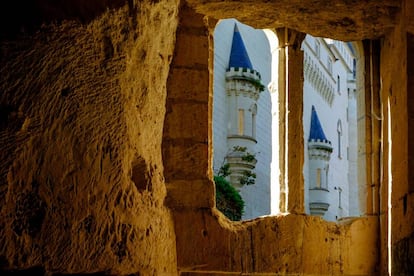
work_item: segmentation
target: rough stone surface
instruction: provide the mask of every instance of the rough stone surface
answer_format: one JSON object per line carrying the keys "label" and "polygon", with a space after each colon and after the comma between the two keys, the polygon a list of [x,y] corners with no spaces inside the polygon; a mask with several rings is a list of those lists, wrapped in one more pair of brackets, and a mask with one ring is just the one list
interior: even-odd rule
{"label": "rough stone surface", "polygon": [[401,0],[385,0],[381,1],[373,0],[367,0],[363,1],[355,0],[332,0],[328,1],[314,0],[310,1],[294,0],[284,0],[272,1],[262,0],[248,1],[244,0],[232,1],[225,1],[215,0],[211,1],[201,0],[188,0],[188,3],[198,12],[218,19],[223,18],[235,18],[244,23],[259,28],[272,28],[287,27],[316,36],[330,37],[339,40],[360,40],[368,38],[378,38],[395,25],[396,18],[401,8]]}
{"label": "rough stone surface", "polygon": [[0,83],[1,128],[0,133],[1,163],[0,170],[0,269],[22,269],[37,266],[48,272],[75,273],[103,272],[120,275],[138,272],[149,275],[176,273],[175,236],[170,212],[162,205],[166,192],[163,177],[163,167],[161,159],[161,141],[165,108],[166,82],[174,44],[174,34],[177,22],[177,2],[165,1],[157,3],[132,1],[115,9],[107,10],[85,23],[73,19],[43,26],[36,31],[19,33],[18,37],[1,40]]}
{"label": "rough stone surface", "polygon": [[[201,211],[183,212],[175,214],[177,236],[178,265],[181,272],[188,272],[196,270],[205,271],[230,271],[242,273],[278,273],[282,274],[299,273],[303,275],[369,275],[375,273],[378,259],[376,245],[378,241],[376,236],[371,234],[378,226],[376,217],[368,217],[361,219],[344,221],[338,224],[325,222],[321,218],[302,215],[294,215],[267,217],[245,222],[229,224],[222,214]],[[186,227],[182,220],[192,219],[192,227]],[[186,241],[192,240],[192,248],[188,247]],[[221,256],[218,258],[212,258],[208,256]],[[200,249],[194,251],[194,247]],[[191,254],[191,258],[185,257]]]}

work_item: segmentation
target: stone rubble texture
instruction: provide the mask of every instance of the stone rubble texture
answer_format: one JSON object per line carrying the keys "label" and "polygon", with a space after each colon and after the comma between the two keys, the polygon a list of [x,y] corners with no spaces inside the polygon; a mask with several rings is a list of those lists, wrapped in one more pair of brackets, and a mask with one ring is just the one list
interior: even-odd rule
{"label": "stone rubble texture", "polygon": [[[414,267],[414,186],[410,177],[414,152],[411,145],[413,69],[414,4],[407,0],[257,1],[111,1],[66,1],[61,3],[39,0],[23,6],[21,2],[2,2],[0,33],[0,273],[7,275],[18,269],[27,275],[67,275],[74,274],[131,275],[241,275],[280,274],[311,275],[388,275],[388,234],[391,234],[391,265],[394,275],[411,275]],[[290,191],[286,208],[291,214],[232,224],[214,208],[214,187],[211,169],[212,33],[218,18],[234,17],[257,28],[276,28],[287,27],[316,36],[326,36],[340,40],[363,40],[364,50],[371,39],[376,39],[378,64],[371,69],[373,76],[365,75],[365,98],[370,100],[382,114],[382,162],[366,171],[379,172],[378,203],[375,208],[367,207],[366,216],[334,224],[303,214],[303,180],[301,174],[303,150],[295,141],[303,141],[300,112],[302,104],[295,95],[300,95],[301,85],[292,80],[301,78],[301,55],[294,42],[287,53],[292,74],[289,78],[290,89],[285,98],[296,101],[287,110],[290,115],[280,123],[288,127],[289,160],[286,173]],[[362,68],[369,69],[370,56],[367,50]]]}

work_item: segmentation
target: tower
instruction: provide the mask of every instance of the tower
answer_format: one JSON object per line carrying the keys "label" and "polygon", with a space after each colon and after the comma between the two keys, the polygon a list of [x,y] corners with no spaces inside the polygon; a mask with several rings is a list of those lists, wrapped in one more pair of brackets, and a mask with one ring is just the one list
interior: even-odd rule
{"label": "tower", "polygon": [[226,75],[227,127],[227,140],[228,152],[226,159],[229,165],[230,179],[230,183],[238,189],[244,184],[249,184],[248,179],[254,175],[253,170],[257,161],[254,157],[256,141],[256,127],[257,103],[260,93],[264,90],[264,86],[261,82],[261,76],[259,72],[254,70],[250,60],[241,35],[235,23],[234,29],[228,69],[226,71]]}
{"label": "tower", "polygon": [[330,157],[333,149],[330,141],[326,138],[314,106],[312,106],[311,117],[310,133],[308,141],[309,165],[309,177],[310,181],[309,192],[309,207],[311,215],[316,215],[323,216],[329,207],[329,186],[328,179]]}

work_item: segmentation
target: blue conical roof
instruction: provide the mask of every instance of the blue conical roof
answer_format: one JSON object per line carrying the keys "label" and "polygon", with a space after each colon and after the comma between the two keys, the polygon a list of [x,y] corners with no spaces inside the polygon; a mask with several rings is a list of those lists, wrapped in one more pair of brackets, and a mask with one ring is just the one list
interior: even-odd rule
{"label": "blue conical roof", "polygon": [[325,135],[318,117],[315,107],[312,104],[311,123],[310,130],[309,141],[314,140],[328,141]]}
{"label": "blue conical roof", "polygon": [[236,67],[253,69],[251,62],[248,55],[242,38],[237,26],[237,24],[235,24],[232,44],[229,63],[229,68],[232,67]]}

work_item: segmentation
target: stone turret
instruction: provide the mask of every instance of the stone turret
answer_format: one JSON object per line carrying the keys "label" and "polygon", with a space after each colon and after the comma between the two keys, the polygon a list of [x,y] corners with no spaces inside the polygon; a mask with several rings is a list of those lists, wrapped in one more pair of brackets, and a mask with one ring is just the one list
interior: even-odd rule
{"label": "stone turret", "polygon": [[329,188],[328,177],[330,157],[333,149],[330,141],[326,138],[314,106],[312,106],[311,122],[310,133],[308,141],[309,165],[309,177],[310,181],[309,194],[309,203],[310,213],[313,215],[323,216],[329,207]]}
{"label": "stone turret", "polygon": [[[240,187],[240,178],[248,172],[251,173],[256,163],[256,159],[246,162],[246,154],[250,153],[255,154],[256,136],[256,125],[257,101],[259,98],[260,92],[264,90],[264,86],[261,82],[261,74],[253,68],[242,38],[237,26],[235,24],[229,62],[229,66],[226,72],[227,111],[227,120],[228,124],[227,135],[227,141],[229,152],[226,158],[230,166],[230,181],[232,185],[238,188]],[[241,148],[245,151],[236,150]]]}

